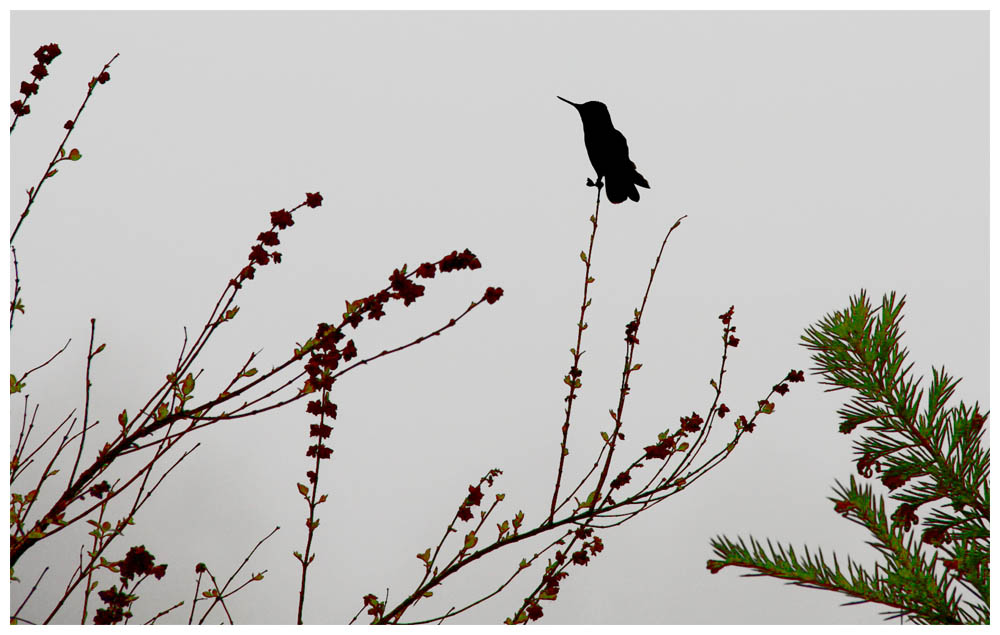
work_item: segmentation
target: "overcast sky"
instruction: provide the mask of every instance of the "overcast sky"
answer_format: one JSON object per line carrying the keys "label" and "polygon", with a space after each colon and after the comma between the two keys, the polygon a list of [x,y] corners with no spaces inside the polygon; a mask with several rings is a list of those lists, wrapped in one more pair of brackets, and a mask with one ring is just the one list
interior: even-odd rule
{"label": "overcast sky", "polygon": [[[12,373],[37,365],[72,337],[64,357],[30,378],[27,392],[40,402],[39,425],[52,425],[80,405],[90,317],[107,349],[93,364],[91,411],[110,436],[120,410],[136,411],[173,366],[184,332],[200,325],[274,209],[296,205],[307,191],[323,193],[322,208],[297,212],[295,226],[281,233],[283,263],[261,270],[239,299],[241,314],[204,353],[200,397],[220,388],[250,352],[260,350],[260,368],[280,362],[322,322],[339,320],[344,303],[381,288],[391,270],[469,247],[485,266],[429,280],[425,298],[357,331],[361,355],[401,344],[448,321],[491,285],[506,290],[500,303],[482,307],[442,336],[344,377],[332,395],[340,410],[320,486],[331,498],[321,509],[306,611],[306,623],[345,623],[368,592],[402,599],[423,573],[415,554],[436,543],[472,483],[493,466],[505,470],[493,490],[507,493],[500,520],[524,509],[528,527],[543,519],[551,494],[569,366],[595,191],[583,184],[591,174],[578,113],[555,98],[604,101],[650,186],[638,203],[601,204],[580,398],[570,440],[568,475],[583,475],[617,400],[624,327],[638,303],[662,236],[678,216],[689,215],[668,244],[642,327],[625,427],[629,457],[682,415],[708,409],[719,358],[720,315],[732,304],[741,345],[730,355],[725,403],[747,414],[788,369],[812,366],[798,340],[803,330],[865,287],[876,299],[893,290],[906,295],[905,341],[919,375],[941,365],[962,378],[957,397],[988,407],[988,13],[921,12],[113,13],[17,12],[11,17],[11,100],[41,44],[57,42],[63,50],[12,138],[11,228],[82,98],[88,81],[117,52],[109,83],[98,88],[71,140],[84,156],[47,183],[17,239],[26,315],[17,317],[11,340]],[[705,568],[711,536],[756,536],[874,561],[863,530],[837,516],[826,496],[853,473],[851,439],[837,433],[836,409],[848,395],[826,394],[812,376],[791,391],[724,464],[688,490],[621,527],[600,532],[607,548],[586,567],[574,567],[557,602],[544,604],[544,623],[879,623],[879,606],[839,607],[846,597]],[[230,608],[241,623],[293,623],[307,511],[294,486],[305,479],[308,416],[300,405],[203,431],[200,447],[169,479],[115,549],[142,543],[170,568],[162,582],[145,582],[134,612],[141,621],[192,594],[197,561],[226,577],[276,524],[283,528],[260,549],[249,567],[269,573],[233,599]],[[489,592],[541,543],[521,544],[454,577],[407,617],[429,617]],[[32,605],[58,595],[84,536],[85,527],[22,558],[10,601],[19,603],[42,566],[54,566]],[[496,624],[514,612],[542,571],[538,566],[503,593],[454,621]],[[79,604],[70,603],[63,620],[79,621]],[[20,421],[22,400],[11,400],[11,417]]]}

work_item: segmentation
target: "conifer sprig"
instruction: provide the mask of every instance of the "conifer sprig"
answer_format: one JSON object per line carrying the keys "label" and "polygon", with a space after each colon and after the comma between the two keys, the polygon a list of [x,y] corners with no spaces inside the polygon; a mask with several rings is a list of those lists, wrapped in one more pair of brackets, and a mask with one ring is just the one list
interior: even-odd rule
{"label": "conifer sprig", "polygon": [[[847,389],[855,394],[838,412],[841,432],[848,435],[861,426],[855,449],[857,472],[866,479],[876,476],[889,490],[896,507],[887,517],[885,498],[851,476],[849,487],[837,482],[832,500],[836,512],[867,529],[874,539],[868,543],[882,554],[882,561],[870,572],[848,559],[846,575],[834,554],[831,568],[821,554],[797,557],[793,549],[768,544],[768,549],[751,537],[749,545],[720,536],[711,543],[719,559],[707,562],[713,574],[727,566],[737,566],[803,586],[838,591],[857,599],[853,603],[874,602],[892,607],[889,617],[907,616],[912,622],[924,624],[989,624],[989,451],[981,444],[988,412],[980,412],[980,405],[950,404],[959,380],[935,368],[925,394],[923,377],[914,379],[907,349],[900,345],[902,311],[906,300],[884,295],[880,309],[874,310],[864,290],[844,310],[833,312],[805,331],[802,344],[812,352],[815,372],[832,391]],[[916,514],[923,508],[924,521]]]}

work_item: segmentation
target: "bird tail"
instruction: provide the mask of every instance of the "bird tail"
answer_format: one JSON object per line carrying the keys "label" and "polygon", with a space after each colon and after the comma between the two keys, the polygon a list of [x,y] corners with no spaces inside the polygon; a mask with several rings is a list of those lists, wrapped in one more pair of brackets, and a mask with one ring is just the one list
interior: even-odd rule
{"label": "bird tail", "polygon": [[639,196],[634,184],[621,178],[614,179],[606,178],[606,194],[609,201],[614,204],[618,204],[624,202],[627,198],[635,201],[639,201]]}

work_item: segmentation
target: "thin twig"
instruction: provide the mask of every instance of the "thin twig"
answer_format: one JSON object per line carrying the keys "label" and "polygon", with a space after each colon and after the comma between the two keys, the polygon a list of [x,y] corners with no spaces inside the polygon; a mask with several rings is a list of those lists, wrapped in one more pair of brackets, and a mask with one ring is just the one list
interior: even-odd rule
{"label": "thin twig", "polygon": [[568,453],[567,446],[568,434],[570,426],[572,407],[576,397],[576,389],[582,385],[580,378],[582,372],[579,367],[579,363],[584,351],[581,349],[583,332],[587,327],[585,320],[585,314],[590,302],[588,298],[589,287],[593,279],[590,275],[593,250],[598,224],[598,217],[603,183],[599,178],[597,186],[597,197],[594,214],[590,218],[592,226],[588,249],[584,260],[585,266],[585,279],[579,320],[577,326],[577,333],[576,346],[571,350],[573,361],[569,373],[566,377],[566,381],[569,385],[569,393],[566,399],[565,420],[561,429],[562,435],[557,473],[548,520],[551,524],[557,510],[557,502],[563,474],[565,458]]}
{"label": "thin twig", "polygon": [[[30,212],[30,208],[36,199],[42,186],[54,173],[53,168],[59,161],[63,160],[65,146],[94,90],[99,83],[96,78],[89,83],[86,96],[73,119],[72,124],[67,126],[67,131],[63,139],[45,170],[44,174],[37,184],[29,190],[29,199],[10,237],[10,242],[12,244],[22,224]],[[105,73],[118,56],[117,52],[103,67],[101,73]]]}
{"label": "thin twig", "polygon": [[50,567],[46,566],[27,595],[21,603],[11,618],[12,621],[19,619],[18,616],[31,597],[38,587],[42,579],[49,569]]}

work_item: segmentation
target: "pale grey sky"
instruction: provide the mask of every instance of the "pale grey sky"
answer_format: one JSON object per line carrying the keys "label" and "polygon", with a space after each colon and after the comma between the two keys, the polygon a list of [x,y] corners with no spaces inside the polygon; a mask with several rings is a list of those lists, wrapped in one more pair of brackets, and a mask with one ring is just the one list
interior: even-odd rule
{"label": "pale grey sky", "polygon": [[[86,82],[117,52],[110,81],[95,93],[72,140],[84,155],[47,183],[17,239],[27,315],[17,318],[11,341],[12,372],[32,367],[72,337],[68,353],[28,382],[46,425],[80,405],[90,317],[107,349],[94,363],[91,410],[110,430],[123,407],[135,411],[176,360],[185,327],[198,326],[273,211],[319,190],[326,200],[281,234],[283,263],[263,269],[241,294],[239,319],[206,350],[201,385],[216,386],[257,349],[264,369],[343,311],[343,302],[379,289],[393,269],[470,247],[485,267],[430,280],[425,298],[357,332],[362,354],[405,342],[447,321],[492,284],[506,295],[436,339],[345,377],[332,394],[340,409],[320,488],[326,492],[306,608],[307,623],[346,623],[369,592],[401,599],[422,575],[415,554],[436,543],[470,484],[493,466],[505,470],[492,492],[507,492],[501,519],[523,509],[530,527],[543,518],[551,494],[570,356],[594,196],[579,116],[557,98],[604,101],[650,186],[639,203],[602,204],[581,396],[570,441],[569,474],[582,475],[616,402],[623,334],[665,231],[683,213],[689,217],[671,238],[647,309],[626,426],[630,457],[681,415],[708,409],[719,350],[719,315],[734,303],[740,346],[730,357],[726,404],[746,413],[788,369],[812,365],[798,343],[802,330],[861,290],[906,293],[905,342],[921,375],[942,364],[962,378],[958,397],[988,406],[988,14],[984,12],[564,12],[112,13],[16,12],[11,17],[11,100],[41,44],[57,42],[63,50],[12,138],[11,226],[82,98]],[[606,550],[586,567],[575,567],[556,603],[545,603],[545,623],[879,623],[878,606],[840,607],[843,596],[705,570],[711,536],[756,536],[874,561],[862,530],[837,516],[828,500],[833,482],[853,474],[851,439],[837,433],[836,409],[847,396],[828,393],[812,378],[794,388],[726,463],[687,491],[602,536]],[[194,566],[200,560],[226,576],[275,524],[282,527],[249,565],[269,574],[235,598],[230,608],[241,623],[294,622],[306,509],[294,486],[304,478],[309,416],[297,405],[276,413],[212,428],[116,547],[143,544],[170,568],[163,581],[145,583],[134,611],[144,619],[193,594]],[[504,553],[451,580],[409,618],[427,617],[487,593],[540,543]],[[495,623],[512,614],[540,574],[541,567],[455,622]],[[17,568],[23,581],[76,557],[83,530],[26,555]],[[53,570],[33,603],[53,597],[69,573]],[[12,587],[11,602],[20,602],[30,583]],[[79,605],[69,604],[64,621],[79,620]],[[11,400],[11,417],[20,420],[22,401]]]}

